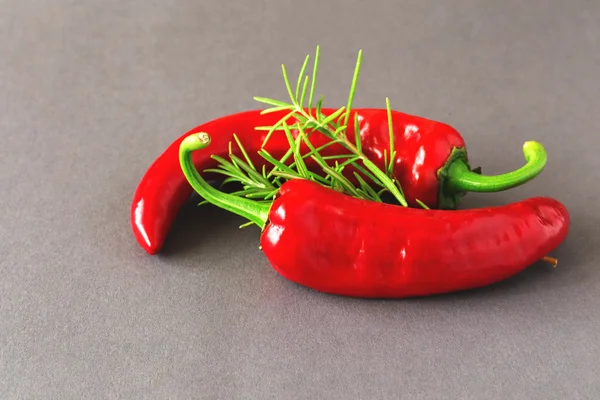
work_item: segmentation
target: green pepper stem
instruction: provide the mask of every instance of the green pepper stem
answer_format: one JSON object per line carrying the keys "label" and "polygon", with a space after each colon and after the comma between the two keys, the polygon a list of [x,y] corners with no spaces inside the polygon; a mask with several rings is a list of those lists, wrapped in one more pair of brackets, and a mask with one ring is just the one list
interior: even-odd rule
{"label": "green pepper stem", "polygon": [[470,170],[468,166],[463,160],[458,159],[449,167],[447,184],[455,191],[472,192],[496,192],[506,190],[523,184],[535,178],[544,168],[547,161],[547,154],[542,144],[534,141],[526,141],[523,146],[523,152],[527,163],[522,167],[514,171],[500,175],[490,176],[482,176]]}
{"label": "green pepper stem", "polygon": [[189,183],[195,191],[207,201],[214,205],[243,217],[256,224],[263,229],[268,219],[270,204],[262,204],[255,201],[222,192],[214,188],[207,183],[198,172],[193,162],[192,155],[194,151],[205,149],[211,142],[210,136],[204,132],[192,134],[183,139],[180,145],[179,152],[180,165],[185,176]]}

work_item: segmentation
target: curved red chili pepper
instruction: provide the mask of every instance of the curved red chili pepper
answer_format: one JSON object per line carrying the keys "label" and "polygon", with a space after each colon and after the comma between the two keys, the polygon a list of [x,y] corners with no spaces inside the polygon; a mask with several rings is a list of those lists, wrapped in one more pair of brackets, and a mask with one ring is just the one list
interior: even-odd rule
{"label": "curved red chili pepper", "polygon": [[[446,124],[399,112],[391,111],[396,153],[394,173],[402,188],[409,206],[419,206],[415,200],[419,200],[431,208],[456,208],[460,197],[467,191],[494,191],[503,190],[526,182],[541,172],[546,160],[543,150],[535,152],[537,158],[528,161],[527,165],[515,172],[493,177],[484,177],[470,171],[464,141],[458,132]],[[161,249],[170,228],[179,210],[190,197],[192,190],[181,171],[178,158],[179,145],[184,138],[191,134],[205,131],[212,135],[211,152],[195,152],[193,156],[197,170],[203,170],[216,167],[217,163],[210,156],[214,154],[226,158],[229,153],[229,145],[235,133],[254,163],[260,168],[266,161],[258,154],[267,132],[255,130],[256,127],[273,125],[286,115],[285,111],[261,115],[261,110],[252,110],[222,117],[196,127],[178,138],[154,161],[141,180],[134,194],[131,209],[131,225],[138,243],[150,254],[157,253]],[[352,113],[357,113],[361,129],[360,134],[363,152],[370,159],[383,168],[384,150],[389,152],[389,133],[387,109],[354,109]],[[264,148],[276,158],[282,157],[290,147],[283,132],[275,132]],[[330,140],[316,131],[311,136],[311,142],[316,147]],[[334,145],[323,150],[322,155],[346,153],[340,145]],[[321,169],[308,158],[307,165],[314,173]],[[349,138],[354,138],[354,126],[350,124],[347,134]],[[241,156],[238,146],[232,146],[232,153]],[[335,109],[321,109],[325,115],[330,115]],[[348,167],[345,172],[350,180],[355,180]],[[292,118],[287,122],[291,126],[296,121]]]}
{"label": "curved red chili pepper", "polygon": [[179,148],[182,168],[193,188],[211,203],[250,219],[261,227],[261,245],[265,255],[275,270],[288,280],[319,291],[339,295],[358,297],[398,298],[431,295],[487,286],[513,276],[554,250],[567,237],[570,221],[569,213],[563,204],[549,197],[537,197],[502,206],[457,211],[416,209],[359,199],[338,192],[312,181],[298,179],[284,182],[273,203],[267,205],[220,192],[207,184],[191,163],[191,152],[206,147],[211,138],[205,133],[187,137]]}
{"label": "curved red chili pepper", "polygon": [[[130,214],[130,220],[134,234],[139,244],[150,254],[160,252],[170,228],[181,207],[188,201],[193,191],[182,172],[179,162],[179,145],[187,135],[203,131],[211,132],[212,137],[211,152],[196,152],[192,157],[198,171],[217,167],[217,162],[210,157],[216,155],[226,158],[229,154],[229,145],[234,139],[233,134],[237,136],[254,164],[259,168],[267,162],[256,153],[261,148],[267,132],[255,130],[256,126],[273,125],[287,114],[285,113],[276,113],[261,115],[261,110],[252,110],[222,117],[198,126],[176,139],[152,164],[142,178],[133,196]],[[274,134],[264,148],[277,159],[283,157],[289,148],[289,143],[283,134]],[[327,137],[320,135],[315,135],[311,137],[311,143],[318,146],[327,143]],[[335,145],[323,149],[323,154],[339,152],[340,148]],[[239,148],[231,145],[232,153],[241,157]],[[211,179],[215,174],[203,174],[207,179]],[[307,159],[307,165],[311,165],[311,161]],[[303,146],[305,152],[307,147]]]}

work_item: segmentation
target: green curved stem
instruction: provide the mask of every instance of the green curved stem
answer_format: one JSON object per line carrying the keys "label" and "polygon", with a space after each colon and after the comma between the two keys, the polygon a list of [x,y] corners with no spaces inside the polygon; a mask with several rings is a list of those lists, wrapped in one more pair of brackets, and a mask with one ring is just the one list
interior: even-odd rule
{"label": "green curved stem", "polygon": [[451,188],[457,191],[484,192],[496,192],[509,189],[523,184],[533,179],[544,169],[547,159],[547,154],[542,144],[534,141],[524,142],[523,151],[527,163],[523,167],[511,172],[494,176],[483,176],[471,171],[464,161],[457,159],[450,167],[448,175],[448,183]]}
{"label": "green curved stem", "polygon": [[246,218],[263,229],[268,219],[270,204],[262,204],[255,201],[239,197],[219,191],[208,184],[197,171],[192,158],[193,151],[201,150],[209,146],[211,139],[207,133],[202,132],[200,133],[192,134],[183,139],[180,145],[179,152],[180,165],[186,178],[195,191],[207,201],[221,208]]}

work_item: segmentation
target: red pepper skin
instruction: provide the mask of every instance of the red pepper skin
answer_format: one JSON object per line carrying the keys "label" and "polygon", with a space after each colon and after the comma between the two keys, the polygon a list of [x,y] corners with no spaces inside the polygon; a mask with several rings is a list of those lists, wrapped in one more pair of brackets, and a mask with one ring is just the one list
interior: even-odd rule
{"label": "red pepper skin", "polygon": [[306,180],[293,180],[285,182],[269,211],[269,219],[261,235],[261,245],[265,255],[275,270],[286,279],[321,292],[338,295],[366,298],[400,298],[433,295],[487,286],[513,276],[554,250],[567,237],[570,221],[569,213],[563,204],[551,198],[539,197],[497,207],[454,211],[446,210],[424,210],[357,199]]}
{"label": "red pepper skin", "polygon": [[[177,138],[151,165],[141,180],[133,196],[130,214],[131,225],[137,241],[150,255],[160,251],[173,222],[179,211],[192,194],[192,189],[186,180],[180,168],[178,153],[180,143],[189,134],[205,131],[211,135],[213,141],[210,150],[199,151],[194,154],[194,163],[199,171],[217,166],[211,155],[228,156],[230,143],[235,133],[256,165],[261,166],[265,161],[255,153],[261,148],[266,135],[266,131],[257,131],[254,127],[272,125],[285,116],[285,111],[261,115],[261,110],[251,110],[222,117],[198,126]],[[396,154],[396,164],[394,170],[409,205],[418,207],[417,198],[431,208],[456,208],[459,202],[452,200],[462,195],[453,193],[441,195],[443,184],[438,178],[438,172],[446,166],[453,153],[466,156],[466,152],[452,152],[456,149],[464,150],[465,144],[458,131],[445,124],[392,110],[392,115]],[[383,167],[383,151],[389,151],[389,135],[387,109],[353,109],[359,116],[363,151],[368,158]],[[275,157],[282,157],[290,146],[282,132],[275,132],[264,148]],[[311,143],[317,147],[321,144],[327,143],[328,139],[319,133],[314,133],[311,137]],[[341,146],[333,145],[322,151],[322,155],[346,153]],[[314,172],[320,171],[319,167],[307,159],[307,166]],[[350,122],[348,137],[354,139],[354,125]],[[232,147],[234,155],[242,156],[235,143]],[[355,181],[349,168],[344,171],[350,180]],[[336,109],[322,109],[323,114],[330,115]],[[438,199],[448,200],[441,204]],[[290,119],[289,124],[293,124],[295,119]]]}

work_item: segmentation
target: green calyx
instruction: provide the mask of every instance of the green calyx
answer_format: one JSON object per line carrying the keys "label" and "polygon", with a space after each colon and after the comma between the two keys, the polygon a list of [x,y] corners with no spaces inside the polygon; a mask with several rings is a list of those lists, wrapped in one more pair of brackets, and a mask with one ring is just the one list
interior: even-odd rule
{"label": "green calyx", "polygon": [[482,175],[470,169],[465,148],[454,148],[445,164],[438,172],[438,178],[440,182],[438,202],[439,208],[446,209],[456,209],[461,197],[468,192],[497,192],[507,190],[524,184],[532,180],[542,172],[547,162],[547,154],[542,144],[534,141],[526,141],[523,146],[523,153],[527,163],[517,170],[503,174],[491,176]]}
{"label": "green calyx", "polygon": [[461,199],[466,193],[466,191],[457,191],[448,185],[449,178],[452,165],[459,164],[470,170],[467,153],[465,148],[460,148],[454,147],[447,161],[438,171],[439,190],[438,199],[438,208],[443,209],[457,209]]}
{"label": "green calyx", "polygon": [[262,203],[222,192],[214,188],[206,182],[198,172],[192,160],[192,152],[202,150],[209,146],[211,139],[207,133],[202,132],[188,135],[181,143],[179,150],[179,156],[181,168],[187,180],[194,190],[207,201],[223,209],[241,216],[258,225],[263,230],[268,220],[268,214],[270,209],[271,203]]}

